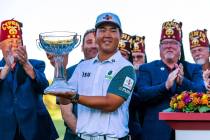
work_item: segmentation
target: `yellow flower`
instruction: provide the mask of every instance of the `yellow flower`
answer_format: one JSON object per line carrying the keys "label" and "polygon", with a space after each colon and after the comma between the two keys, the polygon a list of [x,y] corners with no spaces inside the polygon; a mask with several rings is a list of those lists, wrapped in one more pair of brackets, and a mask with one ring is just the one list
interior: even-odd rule
{"label": "yellow flower", "polygon": [[203,93],[202,100],[208,99],[208,95],[204,94]]}
{"label": "yellow flower", "polygon": [[183,95],[181,94],[177,96],[177,100],[182,100],[183,99]]}
{"label": "yellow flower", "polygon": [[208,99],[201,99],[201,104],[204,105],[208,105]]}
{"label": "yellow flower", "polygon": [[177,107],[177,103],[174,103],[173,108],[176,109]]}

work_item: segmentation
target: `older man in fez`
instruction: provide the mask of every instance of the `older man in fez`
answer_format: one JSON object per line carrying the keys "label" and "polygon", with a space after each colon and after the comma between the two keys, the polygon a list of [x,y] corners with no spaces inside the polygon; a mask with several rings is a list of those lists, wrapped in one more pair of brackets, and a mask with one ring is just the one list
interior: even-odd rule
{"label": "older man in fez", "polygon": [[[139,140],[139,138],[141,135],[141,126],[143,121],[144,115],[144,103],[140,101],[137,91],[137,86],[135,86],[134,91],[132,95],[131,102],[129,108],[129,116],[130,114],[129,121],[129,127],[130,133],[132,140]],[[136,35],[132,37],[132,43],[131,52],[133,61],[134,69],[135,67],[136,76],[139,77],[139,66],[147,62],[146,61],[145,44],[145,37],[143,36],[136,36]]]}
{"label": "older man in fez", "polygon": [[166,122],[159,120],[158,115],[161,111],[169,107],[169,103],[172,96],[185,90],[190,91],[197,92],[201,92],[205,91],[205,88],[202,76],[202,70],[200,66],[195,64],[190,63],[185,61],[180,61],[181,54],[182,40],[182,24],[179,22],[171,21],[163,22],[160,43],[159,47],[161,60],[156,60],[152,62],[145,64],[141,65],[139,69],[139,76],[137,80],[137,89],[138,93],[142,100],[145,104],[145,108],[144,117],[142,128],[142,140],[170,140],[174,139],[174,132]]}
{"label": "older man in fez", "polygon": [[210,91],[210,70],[209,53],[210,53],[209,50],[210,50],[209,45],[209,41],[207,35],[207,30],[205,29],[203,30],[197,30],[190,32],[189,36],[190,46],[190,50],[193,58],[196,64],[202,65],[203,74],[204,82],[205,80],[205,85],[207,90]]}
{"label": "older man in fez", "polygon": [[22,25],[19,21],[13,20],[6,20],[1,22],[0,35],[0,47],[2,51],[3,58],[0,62],[0,68],[1,66],[0,75],[0,139],[3,140],[55,140],[59,137],[48,112],[43,102],[42,98],[44,89],[48,86],[48,82],[45,76],[44,72],[45,68],[45,64],[43,61],[32,59],[28,59],[28,54],[26,48],[23,44],[22,31]]}

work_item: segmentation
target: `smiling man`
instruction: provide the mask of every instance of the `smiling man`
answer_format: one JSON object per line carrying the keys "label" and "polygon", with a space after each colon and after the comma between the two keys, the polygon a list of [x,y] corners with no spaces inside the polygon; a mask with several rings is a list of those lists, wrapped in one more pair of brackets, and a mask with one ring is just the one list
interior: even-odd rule
{"label": "smiling man", "polygon": [[196,64],[202,65],[203,74],[204,82],[205,80],[205,85],[207,90],[210,91],[210,70],[209,53],[210,53],[209,50],[210,50],[209,41],[207,37],[207,30],[205,29],[203,30],[197,30],[190,32],[189,36],[190,46],[191,53],[194,60]]}
{"label": "smiling man", "polygon": [[165,109],[169,107],[169,103],[172,96],[185,90],[192,91],[196,91],[200,92],[205,90],[201,72],[201,68],[197,65],[189,63],[185,61],[180,61],[181,54],[182,40],[182,32],[181,28],[182,24],[174,21],[169,21],[162,24],[162,32],[160,42],[160,54],[161,60],[157,60],[149,63],[141,65],[139,69],[139,76],[137,80],[137,88],[138,94],[141,100],[145,105],[144,119],[142,124],[142,140],[170,140],[174,139],[173,131],[165,122],[158,119],[158,113]]}
{"label": "smiling man", "polygon": [[98,16],[96,22],[95,26],[96,30],[96,41],[98,45],[98,54],[95,58],[81,62],[76,68],[73,74],[71,79],[69,80],[69,84],[72,89],[73,90],[65,93],[57,93],[58,96],[63,97],[68,99],[63,100],[61,99],[62,104],[68,103],[69,98],[71,102],[78,103],[78,115],[76,128],[76,132],[79,137],[86,140],[90,139],[105,140],[113,139],[120,140],[129,140],[128,133],[129,132],[128,125],[128,117],[129,119],[128,108],[129,104],[131,95],[135,84],[135,72],[133,67],[131,63],[124,59],[118,50],[118,44],[122,33],[121,24],[120,20],[118,16],[112,13],[103,13]]}

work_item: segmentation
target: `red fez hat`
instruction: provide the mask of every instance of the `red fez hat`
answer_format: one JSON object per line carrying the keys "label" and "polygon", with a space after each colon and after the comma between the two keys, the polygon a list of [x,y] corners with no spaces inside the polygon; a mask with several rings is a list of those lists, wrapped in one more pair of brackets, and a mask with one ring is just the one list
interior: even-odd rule
{"label": "red fez hat", "polygon": [[164,40],[165,39],[174,39],[179,42],[182,42],[182,32],[181,27],[182,29],[182,24],[180,21],[179,23],[174,21],[173,19],[172,21],[168,21],[163,23],[162,28],[161,37],[160,41]]}
{"label": "red fez hat", "polygon": [[189,33],[190,49],[197,47],[209,47],[209,42],[207,36],[207,30],[205,29],[203,30],[196,30]]}
{"label": "red fez hat", "polygon": [[131,51],[134,52],[138,52],[145,53],[145,38],[143,35],[142,37],[138,36],[133,36],[132,49]]}
{"label": "red fez hat", "polygon": [[6,20],[1,22],[0,38],[0,42],[6,40],[6,39],[15,38],[22,39],[22,33],[21,26],[22,28],[22,23],[21,23],[17,21],[12,19],[13,20]]}
{"label": "red fez hat", "polygon": [[131,46],[132,40],[132,36],[128,35],[130,34],[122,33],[122,35],[118,45],[118,49],[126,52],[129,54],[131,53]]}
{"label": "red fez hat", "polygon": [[121,38],[121,40],[126,40],[131,43],[132,43],[132,36],[128,34],[124,33],[122,33]]}
{"label": "red fez hat", "polygon": [[131,43],[129,41],[125,40],[120,39],[122,40],[119,41],[118,48],[119,50],[127,52],[129,55],[131,52]]}

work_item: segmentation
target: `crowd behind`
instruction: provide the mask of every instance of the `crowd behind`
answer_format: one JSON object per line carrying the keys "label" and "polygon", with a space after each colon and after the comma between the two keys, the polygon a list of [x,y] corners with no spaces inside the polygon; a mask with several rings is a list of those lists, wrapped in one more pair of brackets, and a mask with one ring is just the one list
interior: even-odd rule
{"label": "crowd behind", "polygon": [[[196,29],[189,33],[189,41],[191,54],[195,63],[190,63],[185,59],[182,41],[182,23],[174,20],[164,22],[161,29],[160,42],[157,46],[160,51],[160,59],[148,63],[145,48],[145,36],[133,35],[123,32],[120,19],[115,13],[101,13],[96,19],[95,27],[86,31],[83,36],[81,48],[85,58],[77,64],[68,68],[66,68],[68,63],[68,54],[63,55],[63,65],[66,69],[66,75],[66,79],[71,90],[65,92],[55,91],[53,94],[57,96],[57,103],[59,104],[66,129],[64,140],[167,140],[175,140],[175,131],[163,121],[159,120],[159,113],[165,109],[169,108],[171,97],[184,91],[202,92],[209,93],[210,87],[209,52],[210,48],[206,29]],[[3,57],[0,64],[0,139],[5,140],[55,140],[59,137],[51,118],[43,102],[44,89],[49,86],[44,72],[45,68],[45,62],[41,60],[28,59],[26,48],[23,43],[22,32],[22,28],[23,24],[16,19],[6,20],[1,22],[0,38],[0,48],[2,51]],[[46,55],[52,65],[55,66],[55,55],[47,52]]]}

